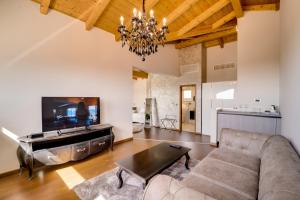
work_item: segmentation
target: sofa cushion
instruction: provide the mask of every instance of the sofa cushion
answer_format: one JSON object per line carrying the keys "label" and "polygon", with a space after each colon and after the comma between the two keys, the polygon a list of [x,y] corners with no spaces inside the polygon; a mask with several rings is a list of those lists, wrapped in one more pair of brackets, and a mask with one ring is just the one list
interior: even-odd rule
{"label": "sofa cushion", "polygon": [[249,155],[245,156],[245,154],[238,152],[240,151],[235,151],[224,148],[223,149],[221,148],[222,149],[217,149],[211,152],[207,157],[220,160],[229,164],[232,165],[243,168],[243,169],[248,170],[253,173],[257,175],[259,175],[260,163],[260,159],[254,156]]}
{"label": "sofa cushion", "polygon": [[263,145],[270,136],[252,132],[237,130],[224,128],[221,133],[220,142],[220,148],[226,148],[234,151],[238,151],[245,154],[254,156],[259,157],[260,157],[261,153],[261,148],[262,150]]}
{"label": "sofa cushion", "polygon": [[265,195],[263,199],[266,200],[298,200],[300,199],[300,195],[299,194],[291,193],[290,193],[286,191],[273,191]]}
{"label": "sofa cushion", "polygon": [[299,157],[295,151],[290,144],[288,140],[281,136],[273,136],[268,139],[268,141],[264,144],[262,152],[260,172],[259,193],[259,200],[283,199],[287,200],[300,199],[300,162]]}
{"label": "sofa cushion", "polygon": [[253,200],[257,198],[258,182],[258,175],[252,171],[242,167],[220,160],[209,157],[207,157],[199,163],[183,181],[183,184],[200,192],[208,195],[216,199],[229,200],[236,199],[247,200],[251,199]]}
{"label": "sofa cushion", "polygon": [[145,190],[143,200],[188,200],[186,199],[193,200],[217,200],[190,188],[184,187],[180,182],[169,176],[163,175],[156,175],[158,176],[153,177],[150,182],[147,186]]}
{"label": "sofa cushion", "polygon": [[253,200],[253,198],[245,196],[237,192],[228,189],[219,184],[214,183],[214,181],[208,181],[204,176],[204,178],[190,174],[187,178],[183,180],[183,184],[188,187],[192,189],[200,192],[219,200]]}

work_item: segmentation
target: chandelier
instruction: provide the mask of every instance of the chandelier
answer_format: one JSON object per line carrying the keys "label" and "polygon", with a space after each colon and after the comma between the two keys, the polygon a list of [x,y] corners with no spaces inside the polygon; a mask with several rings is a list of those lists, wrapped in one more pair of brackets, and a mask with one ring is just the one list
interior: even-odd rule
{"label": "chandelier", "polygon": [[160,43],[163,47],[166,40],[166,33],[168,32],[168,28],[166,24],[167,23],[166,18],[163,18],[162,26],[158,31],[157,27],[157,22],[154,16],[154,11],[151,9],[149,13],[150,17],[148,20],[145,11],[145,0],[143,0],[143,8],[142,12],[137,12],[136,8],[133,9],[133,16],[131,20],[131,30],[126,28],[124,24],[124,18],[122,15],[120,18],[120,26],[118,27],[118,31],[121,35],[122,47],[127,43],[129,47],[129,51],[134,53],[139,56],[141,56],[143,61],[145,61],[145,57],[157,52],[158,46]]}

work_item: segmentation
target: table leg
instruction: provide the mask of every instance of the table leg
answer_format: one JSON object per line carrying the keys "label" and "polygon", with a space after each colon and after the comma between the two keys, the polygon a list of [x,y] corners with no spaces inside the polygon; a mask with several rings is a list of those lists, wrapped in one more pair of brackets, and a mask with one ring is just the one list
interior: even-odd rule
{"label": "table leg", "polygon": [[171,127],[175,129],[176,129],[175,123],[176,122],[172,120],[171,123]]}
{"label": "table leg", "polygon": [[164,120],[161,120],[162,127],[165,129],[166,129],[166,124],[165,126]]}
{"label": "table leg", "polygon": [[17,156],[19,163],[19,175],[21,175],[23,171],[23,168],[27,166],[26,165],[24,161],[25,153],[25,151],[20,147],[22,146],[18,146],[17,151]]}
{"label": "table leg", "polygon": [[19,171],[19,175],[22,175],[23,171],[23,167],[20,165]]}
{"label": "table leg", "polygon": [[167,121],[168,127],[169,131],[170,130],[172,125],[171,124],[169,120]]}
{"label": "table leg", "polygon": [[185,165],[186,169],[189,169],[188,163],[189,164],[190,157],[188,153],[185,154],[186,160]]}
{"label": "table leg", "polygon": [[114,144],[115,134],[114,136],[113,132],[111,132],[111,146],[110,147],[112,152],[113,150]]}
{"label": "table leg", "polygon": [[33,175],[33,171],[31,167],[29,167],[28,170],[28,180],[32,180],[33,176],[32,173]]}
{"label": "table leg", "polygon": [[123,169],[119,168],[118,173],[117,171],[117,175],[119,182],[118,189],[119,189],[123,186],[123,182],[122,175]]}
{"label": "table leg", "polygon": [[32,180],[33,176],[34,162],[34,160],[33,155],[26,155],[25,161],[27,169],[28,169],[28,180]]}

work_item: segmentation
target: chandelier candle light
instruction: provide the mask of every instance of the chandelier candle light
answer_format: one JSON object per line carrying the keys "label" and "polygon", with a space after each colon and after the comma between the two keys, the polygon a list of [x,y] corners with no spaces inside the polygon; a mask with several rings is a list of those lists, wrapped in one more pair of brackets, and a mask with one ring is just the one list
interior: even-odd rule
{"label": "chandelier candle light", "polygon": [[156,26],[157,26],[157,22],[154,16],[154,11],[151,9],[149,13],[150,17],[148,20],[145,11],[145,0],[143,0],[143,11],[139,13],[135,7],[133,10],[133,16],[131,20],[131,30],[127,29],[124,24],[124,18],[122,15],[120,18],[120,26],[118,27],[118,31],[121,35],[122,47],[127,43],[129,47],[129,51],[141,56],[143,61],[145,61],[145,56],[153,54],[157,52],[158,46],[160,43],[163,47],[166,40],[166,34],[168,31],[167,22],[166,18],[163,18],[163,23],[162,27],[158,30]]}

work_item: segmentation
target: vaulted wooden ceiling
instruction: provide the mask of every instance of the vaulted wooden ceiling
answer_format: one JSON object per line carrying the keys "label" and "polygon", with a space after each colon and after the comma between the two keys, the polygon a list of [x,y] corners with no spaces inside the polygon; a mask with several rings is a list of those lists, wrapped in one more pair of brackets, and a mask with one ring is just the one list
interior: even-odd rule
{"label": "vaulted wooden ceiling", "polygon": [[[225,43],[231,42],[237,40],[237,32],[236,28],[237,22],[237,18],[243,17],[245,11],[251,11],[270,10],[275,11],[279,10],[279,0],[146,0],[146,11],[148,14],[150,9],[153,9],[155,16],[160,27],[163,16],[167,18],[168,27],[170,32],[167,36],[168,43],[174,43],[178,49],[201,43],[208,47],[219,45],[222,47]],[[129,27],[133,8],[142,9],[142,0],[32,0],[40,4],[40,13],[47,14],[49,9],[53,9],[78,19],[84,22],[87,31],[94,27],[98,27],[115,35],[116,41],[121,37],[117,31],[120,16],[124,16],[125,20],[125,25]]]}

